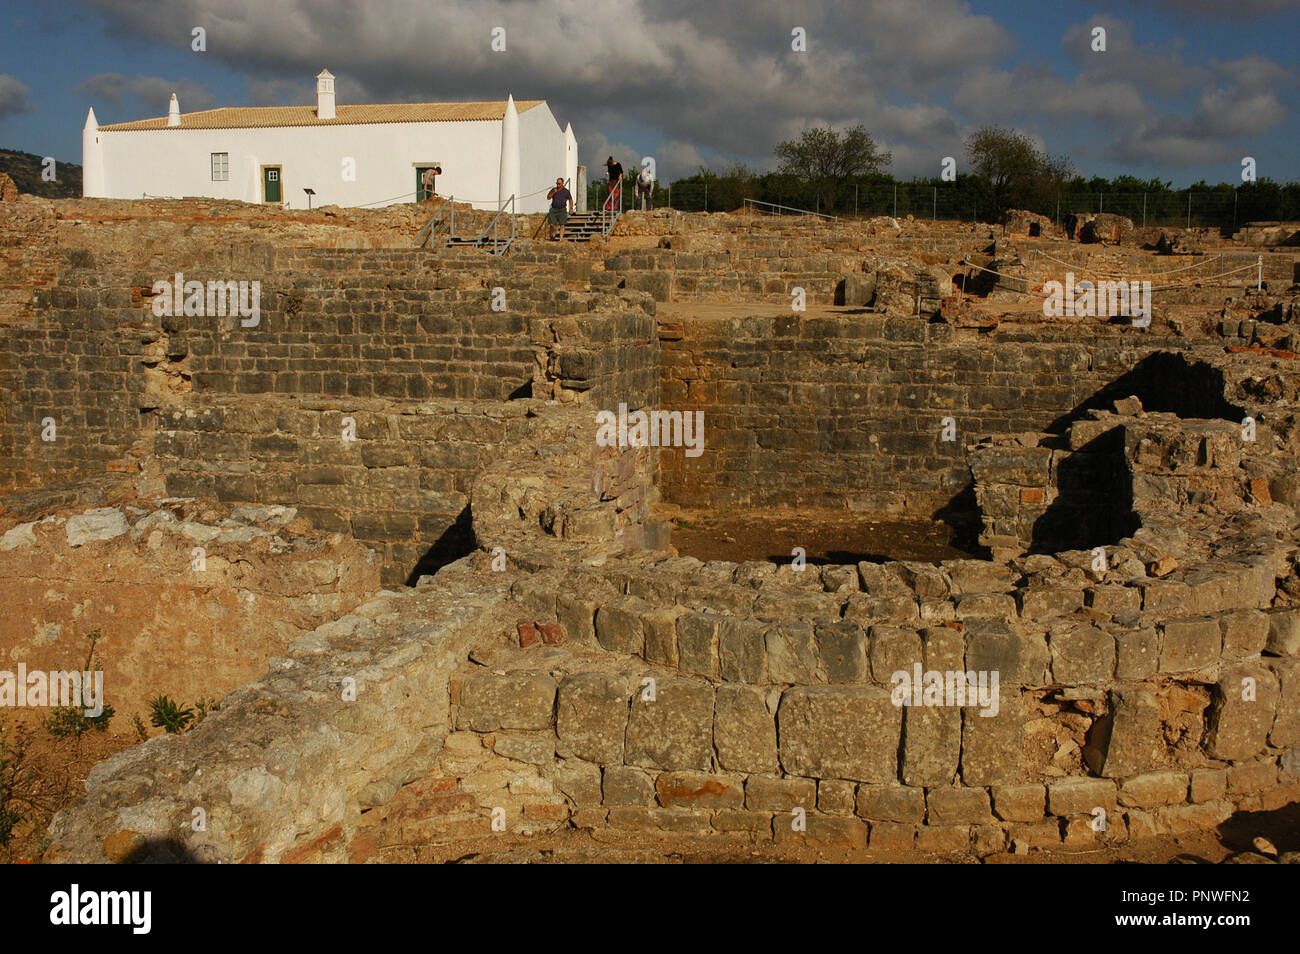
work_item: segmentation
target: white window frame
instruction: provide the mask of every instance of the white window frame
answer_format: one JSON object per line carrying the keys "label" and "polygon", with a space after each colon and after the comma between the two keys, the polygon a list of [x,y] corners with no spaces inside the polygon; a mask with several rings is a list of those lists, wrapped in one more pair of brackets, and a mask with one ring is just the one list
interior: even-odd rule
{"label": "white window frame", "polygon": [[[229,181],[229,152],[214,152],[210,154],[210,167],[211,181]],[[217,164],[218,157],[222,157],[221,167],[219,175]]]}

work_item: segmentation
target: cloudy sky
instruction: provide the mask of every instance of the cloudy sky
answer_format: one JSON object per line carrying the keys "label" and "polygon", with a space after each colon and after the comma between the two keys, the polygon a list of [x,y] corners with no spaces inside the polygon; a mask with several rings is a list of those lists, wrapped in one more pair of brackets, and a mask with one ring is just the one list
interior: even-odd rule
{"label": "cloudy sky", "polygon": [[[323,67],[336,74],[339,103],[545,98],[561,124],[572,122],[583,162],[595,167],[612,151],[628,163],[653,154],[663,179],[740,161],[762,170],[773,166],[772,146],[811,124],[863,125],[895,157],[890,171],[902,177],[937,175],[943,156],[962,157],[963,138],[982,123],[996,123],[1025,130],[1053,153],[1066,153],[1085,174],[1156,177],[1176,183],[1240,181],[1241,157],[1254,156],[1259,175],[1285,181],[1300,178],[1300,70],[1295,53],[1300,32],[1300,0],[1060,0],[743,0],[557,0],[11,0],[0,0],[0,146],[80,162],[80,130],[90,105],[102,123],[162,115],[174,90],[184,112],[214,105],[314,104],[314,75]],[[491,50],[492,28],[505,28],[506,51]],[[206,52],[191,50],[195,27],[206,30]],[[1105,52],[1091,49],[1096,27],[1106,30]],[[806,52],[791,49],[794,28],[806,34]]]}

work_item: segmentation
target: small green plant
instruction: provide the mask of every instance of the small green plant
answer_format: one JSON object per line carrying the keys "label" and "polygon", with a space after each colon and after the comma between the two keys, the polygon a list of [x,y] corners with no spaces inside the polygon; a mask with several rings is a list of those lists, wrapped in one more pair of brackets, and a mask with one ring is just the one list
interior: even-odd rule
{"label": "small green plant", "polygon": [[[86,716],[83,706],[54,707],[50,716],[41,721],[49,732],[57,737],[70,737],[78,739],[88,730],[106,731],[114,712],[114,708],[103,704],[101,714],[91,717]],[[93,661],[96,643],[102,638],[102,631],[97,626],[84,636],[91,642],[82,672],[92,673],[102,669],[101,665]]]}
{"label": "small green plant", "polygon": [[152,710],[151,724],[170,733],[177,734],[185,732],[195,720],[195,713],[192,708],[176,702],[164,695],[160,695],[149,702]]}
{"label": "small green plant", "polygon": [[196,726],[204,720],[209,712],[219,711],[220,707],[220,703],[214,698],[199,698],[195,704],[198,711],[195,719],[193,725]]}
{"label": "small green plant", "polygon": [[27,739],[20,732],[12,735],[6,727],[0,727],[0,847],[7,847],[15,828],[28,818],[29,812],[39,807],[34,799],[38,781],[27,750]]}
{"label": "small green plant", "polygon": [[139,714],[138,713],[133,716],[133,726],[141,742],[147,741],[149,737],[145,726]]}

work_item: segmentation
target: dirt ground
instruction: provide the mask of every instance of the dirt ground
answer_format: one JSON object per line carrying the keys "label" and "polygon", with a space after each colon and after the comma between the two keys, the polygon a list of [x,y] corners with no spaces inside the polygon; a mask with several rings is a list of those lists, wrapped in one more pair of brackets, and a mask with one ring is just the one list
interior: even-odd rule
{"label": "dirt ground", "polygon": [[14,826],[8,843],[0,847],[0,864],[37,862],[44,849],[45,830],[57,811],[77,798],[84,790],[86,775],[95,764],[137,743],[139,739],[133,732],[116,733],[91,729],[79,738],[54,736],[41,723],[40,718],[26,714],[21,718],[10,714],[0,718],[0,798],[0,812],[9,810],[23,817]]}
{"label": "dirt ground", "polygon": [[861,561],[908,560],[935,562],[948,559],[965,558],[973,555],[957,546],[953,527],[926,519],[885,517],[833,511],[817,512],[802,511],[780,512],[694,511],[667,509],[661,514],[672,522],[671,542],[681,555],[707,560],[790,562],[793,547],[803,547],[808,564],[853,564]]}
{"label": "dirt ground", "polygon": [[860,850],[838,845],[810,845],[793,842],[749,841],[742,836],[718,836],[701,839],[614,832],[564,830],[528,838],[503,834],[444,845],[394,848],[380,853],[388,863],[631,863],[654,864],[692,863],[723,864],[807,863],[874,864],[1216,864],[1235,853],[1252,850],[1252,840],[1259,835],[1269,839],[1281,853],[1300,850],[1300,803],[1294,803],[1269,813],[1237,813],[1213,831],[1193,832],[1136,841],[1112,848],[1085,850],[1032,850],[1023,856],[1004,852],[981,859],[967,852],[938,853]]}

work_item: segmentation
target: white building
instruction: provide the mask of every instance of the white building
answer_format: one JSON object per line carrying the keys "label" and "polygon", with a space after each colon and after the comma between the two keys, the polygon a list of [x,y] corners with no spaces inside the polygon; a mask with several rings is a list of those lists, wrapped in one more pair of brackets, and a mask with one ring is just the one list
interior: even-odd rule
{"label": "white building", "polygon": [[570,125],[561,130],[544,100],[335,106],[334,76],[323,70],[317,77],[317,106],[219,108],[183,114],[173,93],[167,117],[99,126],[91,108],[83,132],[83,194],[88,197],[123,198],[160,197],[211,197],[307,208],[307,189],[312,189],[311,205],[379,206],[425,198],[420,176],[428,167],[441,166],[435,191],[484,209],[493,209],[514,193],[517,212],[538,212],[550,207],[545,195],[557,177],[577,180],[577,145]]}

